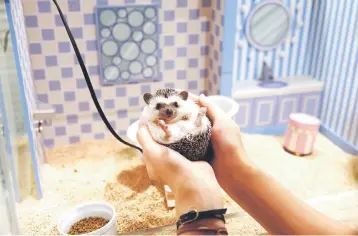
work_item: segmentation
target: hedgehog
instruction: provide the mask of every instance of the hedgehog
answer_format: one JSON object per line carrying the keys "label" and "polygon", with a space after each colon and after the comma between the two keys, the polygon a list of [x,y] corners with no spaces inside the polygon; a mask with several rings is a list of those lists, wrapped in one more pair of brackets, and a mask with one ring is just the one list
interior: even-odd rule
{"label": "hedgehog", "polygon": [[146,93],[142,96],[146,104],[144,108],[140,119],[142,123],[147,124],[149,130],[154,140],[160,144],[172,149],[176,151],[191,161],[204,161],[211,162],[213,155],[211,141],[212,123],[207,114],[207,108],[199,106],[198,101],[195,101],[189,98],[189,93],[186,91],[181,91],[179,92],[173,89],[168,88],[166,89],[159,89],[154,93],[156,94]]}

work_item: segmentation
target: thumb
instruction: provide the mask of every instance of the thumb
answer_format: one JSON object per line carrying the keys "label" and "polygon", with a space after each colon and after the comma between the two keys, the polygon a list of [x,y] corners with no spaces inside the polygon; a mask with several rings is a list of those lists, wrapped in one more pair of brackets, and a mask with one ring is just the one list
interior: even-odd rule
{"label": "thumb", "polygon": [[143,150],[144,151],[152,151],[159,150],[160,147],[158,143],[154,140],[153,139],[150,133],[147,125],[141,124],[140,123],[137,134],[137,139]]}
{"label": "thumb", "polygon": [[206,96],[202,94],[199,98],[199,104],[202,106],[207,108],[207,111],[209,116],[212,120],[214,123],[214,121],[219,119],[225,117],[226,115],[220,108],[211,102],[209,100]]}
{"label": "thumb", "polygon": [[158,177],[153,173],[155,173],[151,164],[146,157],[147,156],[143,156],[144,163],[146,168],[149,179],[150,179],[154,181],[158,181]]}

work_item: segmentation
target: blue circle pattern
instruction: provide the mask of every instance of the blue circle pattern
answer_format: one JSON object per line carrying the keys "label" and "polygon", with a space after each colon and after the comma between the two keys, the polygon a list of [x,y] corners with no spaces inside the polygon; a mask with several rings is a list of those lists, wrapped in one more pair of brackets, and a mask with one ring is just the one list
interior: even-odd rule
{"label": "blue circle pattern", "polygon": [[[139,61],[132,61],[129,65],[129,72],[132,74],[141,74],[143,71],[143,66],[141,62]],[[134,65],[139,65],[140,67],[139,71],[131,71],[135,69],[136,68],[132,69],[134,68],[130,67]]]}
{"label": "blue circle pattern", "polygon": [[[144,36],[143,32],[141,31],[133,31],[131,37],[135,42],[141,42],[143,40]],[[136,34],[140,37],[140,39],[136,39],[135,33]]]}
{"label": "blue circle pattern", "polygon": [[[103,59],[102,64],[102,68],[107,68],[110,66],[114,66],[119,69],[120,72],[117,79],[113,80],[107,80],[104,77],[104,83],[127,83],[132,80],[137,81],[153,79],[158,75],[158,58],[156,54],[158,49],[158,44],[156,35],[157,31],[157,26],[156,21],[158,16],[155,6],[136,6],[129,8],[133,10],[130,10],[124,7],[111,7],[112,11],[105,8],[99,11],[99,19],[98,26],[100,31],[106,28],[110,30],[111,34],[107,37],[105,37],[100,33],[97,35],[102,38],[98,41],[106,40],[100,43],[102,55],[99,57]],[[119,41],[115,36],[113,29],[119,24],[123,24],[124,23],[130,27],[131,31],[128,39]],[[139,51],[138,57],[123,58],[120,52],[123,45],[130,45],[127,43],[138,46]],[[116,43],[118,47],[116,53],[103,54],[102,45],[109,41],[111,41]],[[109,25],[113,20],[111,15],[108,21],[104,24],[101,23],[101,19],[106,17],[101,17],[101,13],[107,11],[111,11],[115,14],[116,18],[113,24]],[[134,22],[130,22],[130,18],[134,14],[141,14],[143,20]],[[146,30],[142,27],[148,26],[152,27]],[[155,59],[148,63],[148,58],[152,58]],[[149,45],[153,48],[144,48]],[[128,47],[128,51],[132,51]],[[102,72],[103,78],[105,74]]]}
{"label": "blue circle pattern", "polygon": [[[131,36],[131,27],[126,23],[121,23],[123,22],[115,24],[111,32],[112,32],[113,38],[118,41],[123,42],[127,41]],[[127,36],[126,34],[124,38],[124,34],[128,32],[122,32],[125,31],[127,30],[129,31]]]}
{"label": "blue circle pattern", "polygon": [[[112,56],[116,55],[119,49],[117,44],[114,41],[110,40],[106,40],[108,41],[104,41],[101,48],[103,54],[107,56]],[[111,51],[107,52],[105,52],[105,50],[107,48],[108,51],[108,46],[105,49],[105,46],[107,45],[112,46],[116,48],[115,52]],[[110,45],[108,44],[112,44]],[[110,48],[109,49],[110,51]]]}

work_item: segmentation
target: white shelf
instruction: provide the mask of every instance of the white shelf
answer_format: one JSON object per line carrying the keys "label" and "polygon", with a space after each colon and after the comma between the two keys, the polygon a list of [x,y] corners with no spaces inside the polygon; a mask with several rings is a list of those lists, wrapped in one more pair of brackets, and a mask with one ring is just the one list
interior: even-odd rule
{"label": "white shelf", "polygon": [[273,80],[278,81],[284,81],[288,83],[287,87],[277,88],[263,88],[258,86],[259,81],[255,80],[245,81],[238,81],[234,86],[232,93],[232,97],[235,99],[242,99],[258,97],[274,96],[278,96],[291,94],[312,92],[323,91],[323,82],[317,80],[312,77],[308,76],[295,76],[297,77],[276,78]]}

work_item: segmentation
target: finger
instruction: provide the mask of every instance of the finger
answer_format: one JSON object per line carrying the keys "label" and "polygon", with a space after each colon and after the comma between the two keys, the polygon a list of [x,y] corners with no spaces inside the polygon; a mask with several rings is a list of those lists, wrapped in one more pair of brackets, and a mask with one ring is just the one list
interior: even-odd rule
{"label": "finger", "polygon": [[199,96],[195,95],[196,94],[189,93],[189,98],[194,101],[198,101],[199,100]]}
{"label": "finger", "polygon": [[143,157],[144,161],[148,176],[150,179],[155,181],[157,180],[157,176],[155,176],[153,169],[150,162],[148,162],[148,160],[145,155]]}
{"label": "finger", "polygon": [[138,130],[137,135],[137,139],[143,150],[153,151],[154,150],[159,149],[159,144],[153,140],[148,128],[147,125],[140,124]]}
{"label": "finger", "polygon": [[202,94],[199,98],[199,104],[207,108],[207,113],[210,118],[214,121],[219,119],[225,116],[225,113],[217,106],[211,103],[206,96]]}

